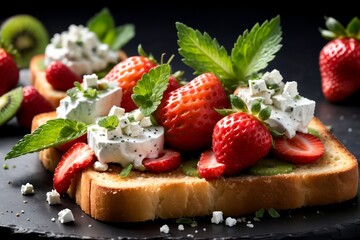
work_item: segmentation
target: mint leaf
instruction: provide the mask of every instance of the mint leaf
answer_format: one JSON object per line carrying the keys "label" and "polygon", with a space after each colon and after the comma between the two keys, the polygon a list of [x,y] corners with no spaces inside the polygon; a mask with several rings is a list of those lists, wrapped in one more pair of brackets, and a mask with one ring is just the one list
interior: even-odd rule
{"label": "mint leaf", "polygon": [[135,26],[132,24],[125,24],[116,28],[115,33],[115,37],[111,45],[110,44],[111,49],[116,50],[120,49],[132,39],[135,35]]}
{"label": "mint leaf", "polygon": [[273,218],[277,218],[281,216],[280,215],[274,208],[269,208],[268,211],[269,215]]}
{"label": "mint leaf", "polygon": [[163,93],[167,88],[168,82],[170,75],[170,66],[167,64],[163,64],[152,69],[146,74],[142,76],[141,80],[138,81],[136,86],[133,89],[133,93],[131,97],[140,110],[144,116],[149,116],[156,110],[162,99]]}
{"label": "mint leaf", "polygon": [[206,32],[203,34],[199,31],[191,28],[182,23],[177,22],[176,25],[178,38],[179,52],[183,57],[183,62],[195,70],[195,74],[199,74],[207,72],[211,72],[218,76],[221,79],[232,79],[236,78],[233,71],[231,60],[226,50],[223,46],[220,46],[218,42],[215,38],[213,39]]}
{"label": "mint leaf", "polygon": [[90,31],[94,32],[102,43],[108,32],[115,28],[115,24],[112,16],[107,8],[105,8],[88,20],[87,25]]}
{"label": "mint leaf", "polygon": [[113,115],[112,116],[108,116],[103,118],[98,121],[98,125],[107,129],[108,130],[113,130],[118,126],[119,122],[119,120],[117,116]]}
{"label": "mint leaf", "polygon": [[121,176],[119,177],[125,178],[129,175],[133,167],[133,164],[129,164],[127,167],[123,168],[119,175]]}
{"label": "mint leaf", "polygon": [[76,87],[69,89],[66,91],[66,94],[70,97],[72,101],[76,99],[77,97],[77,93],[78,91]]}
{"label": "mint leaf", "polygon": [[98,93],[96,89],[92,88],[90,88],[86,89],[83,93],[84,97],[91,99],[95,99],[96,98]]}
{"label": "mint leaf", "polygon": [[232,63],[238,76],[245,78],[263,69],[267,66],[270,61],[274,59],[275,55],[280,49],[282,45],[280,43],[282,39],[281,35],[282,33],[280,25],[280,17],[278,16],[269,21],[265,21],[261,26],[256,23],[249,33],[246,29],[243,34],[244,35],[239,36],[233,48],[231,53]]}
{"label": "mint leaf", "polygon": [[21,140],[19,140],[9,153],[8,152],[4,159],[9,159],[17,157],[26,154],[39,151],[47,148],[63,144],[79,137],[87,133],[87,125],[84,123],[72,120],[64,119],[54,119],[48,121],[33,132],[33,133],[25,135]]}

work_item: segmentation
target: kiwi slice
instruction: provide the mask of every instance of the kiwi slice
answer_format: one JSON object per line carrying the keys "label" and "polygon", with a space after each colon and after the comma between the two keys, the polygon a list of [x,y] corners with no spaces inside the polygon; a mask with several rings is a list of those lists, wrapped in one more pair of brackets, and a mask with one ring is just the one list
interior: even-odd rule
{"label": "kiwi slice", "polygon": [[18,87],[8,92],[0,97],[0,126],[7,122],[9,120],[16,114],[21,105],[23,98],[23,94],[22,87]]}
{"label": "kiwi slice", "polygon": [[293,171],[295,167],[293,164],[285,162],[275,159],[271,158],[267,158],[260,161],[260,162],[253,166],[248,169],[249,172],[254,175],[264,176],[268,176],[280,174],[284,174],[289,173]]}
{"label": "kiwi slice", "polygon": [[197,170],[197,166],[198,160],[197,160],[191,159],[193,160],[188,160],[183,162],[181,168],[184,174],[188,176],[199,177],[199,174]]}
{"label": "kiwi slice", "polygon": [[29,63],[32,57],[35,55],[44,53],[45,48],[49,41],[49,37],[47,32],[45,28],[41,22],[33,16],[27,15],[16,15],[7,19],[2,25],[0,31],[0,35],[3,41],[12,45],[18,52],[20,56],[16,59],[20,68],[25,68],[29,66]]}

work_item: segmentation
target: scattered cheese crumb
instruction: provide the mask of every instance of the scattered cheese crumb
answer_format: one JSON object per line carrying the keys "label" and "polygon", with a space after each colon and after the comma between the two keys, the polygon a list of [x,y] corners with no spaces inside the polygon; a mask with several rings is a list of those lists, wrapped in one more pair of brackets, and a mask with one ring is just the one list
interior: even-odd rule
{"label": "scattered cheese crumb", "polygon": [[95,161],[93,165],[95,171],[102,172],[104,172],[108,170],[108,164],[100,162],[101,161]]}
{"label": "scattered cheese crumb", "polygon": [[178,224],[178,229],[179,231],[183,231],[184,229],[184,225],[180,224],[179,226]]}
{"label": "scattered cheese crumb", "polygon": [[251,223],[247,223],[246,226],[249,228],[253,228],[255,226]]}
{"label": "scattered cheese crumb", "polygon": [[348,128],[348,132],[352,132],[352,128]]}
{"label": "scattered cheese crumb", "polygon": [[51,218],[51,221],[54,222],[57,220],[55,218]]}
{"label": "scattered cheese crumb", "polygon": [[21,194],[24,195],[29,195],[34,194],[34,189],[32,184],[28,183],[25,183],[27,184],[21,186]]}
{"label": "scattered cheese crumb", "polygon": [[190,238],[194,238],[194,235],[192,234],[187,234],[187,237]]}
{"label": "scattered cheese crumb", "polygon": [[223,212],[221,211],[214,211],[211,219],[211,223],[219,224],[219,223],[223,222]]}
{"label": "scattered cheese crumb", "polygon": [[21,213],[25,213],[25,211],[23,210],[21,210]]}
{"label": "scattered cheese crumb", "polygon": [[74,221],[74,217],[71,210],[67,208],[62,210],[58,213],[58,220],[62,223],[66,223]]}
{"label": "scattered cheese crumb", "polygon": [[61,200],[60,202],[60,195],[56,190],[52,190],[52,191],[46,193],[46,201],[47,201],[49,205],[53,205],[60,204]]}
{"label": "scattered cheese crumb", "polygon": [[231,227],[236,225],[237,221],[235,218],[227,217],[225,221],[225,225]]}
{"label": "scattered cheese crumb", "polygon": [[198,230],[193,231],[196,233],[198,233]]}
{"label": "scattered cheese crumb", "polygon": [[205,228],[203,228],[204,233],[207,229]]}
{"label": "scattered cheese crumb", "polygon": [[168,226],[169,225],[164,224],[166,225],[161,226],[160,228],[160,232],[163,233],[168,234],[170,230]]}

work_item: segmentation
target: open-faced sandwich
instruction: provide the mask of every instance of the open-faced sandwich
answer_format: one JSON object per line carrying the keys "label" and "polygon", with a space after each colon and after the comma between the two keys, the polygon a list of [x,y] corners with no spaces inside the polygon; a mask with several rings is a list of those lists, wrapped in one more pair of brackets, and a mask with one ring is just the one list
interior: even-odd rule
{"label": "open-faced sandwich", "polygon": [[31,84],[55,107],[59,106],[59,101],[66,96],[66,91],[74,86],[75,81],[81,82],[83,75],[95,73],[102,77],[117,63],[126,58],[125,52],[119,49],[125,44],[134,36],[134,27],[130,23],[116,28],[114,21],[110,13],[107,9],[103,9],[102,11],[89,20],[86,27],[81,25],[71,25],[68,30],[54,35],[49,43],[46,47],[44,54],[34,56],[30,62]]}
{"label": "open-faced sandwich", "polygon": [[[83,211],[96,219],[104,221],[136,222],[164,218],[207,216],[214,211],[222,211],[225,216],[240,216],[253,213],[260,209],[288,209],[342,202],[356,196],[358,188],[358,162],[314,115],[315,102],[299,95],[296,82],[285,82],[279,71],[275,70],[261,74],[260,70],[264,69],[280,48],[281,35],[280,18],[276,17],[248,31],[238,38],[230,57],[224,48],[209,36],[180,23],[176,23],[179,39],[180,53],[184,58],[184,62],[194,68],[199,75],[182,87],[172,87],[169,64],[154,65],[131,89],[131,99],[122,98],[127,85],[114,84],[114,78],[98,80],[97,75],[85,75],[82,83],[71,89],[55,112],[38,115],[33,121],[33,132],[19,141],[7,155],[6,160],[31,152],[40,151],[39,157],[45,167],[54,173],[53,186],[61,194],[67,194],[76,201]],[[126,100],[139,107],[129,112],[121,107]],[[134,71],[128,71],[128,75],[122,75],[118,82],[131,81]]]}

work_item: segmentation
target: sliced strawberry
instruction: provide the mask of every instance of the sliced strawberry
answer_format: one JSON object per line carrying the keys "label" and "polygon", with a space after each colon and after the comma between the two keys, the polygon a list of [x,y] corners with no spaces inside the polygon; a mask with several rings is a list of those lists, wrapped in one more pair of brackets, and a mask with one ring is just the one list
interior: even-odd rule
{"label": "sliced strawberry", "polygon": [[64,152],[65,152],[71,148],[74,144],[80,142],[87,143],[87,134],[85,134],[73,140],[58,146],[56,146],[56,148]]}
{"label": "sliced strawberry", "polygon": [[324,146],[320,139],[310,134],[302,133],[298,133],[294,137],[290,139],[285,137],[277,138],[275,140],[275,146],[273,149],[273,153],[280,159],[291,162],[297,164],[311,163],[314,162],[322,156],[324,152]]}
{"label": "sliced strawberry", "polygon": [[221,163],[219,163],[216,159],[213,151],[212,150],[208,150],[208,151],[202,153],[197,167],[200,177],[202,177],[206,179],[207,180],[215,179],[223,175],[225,170],[225,164]]}
{"label": "sliced strawberry", "polygon": [[74,87],[74,82],[82,82],[82,78],[74,73],[74,72],[61,62],[52,62],[46,69],[46,78],[49,83],[54,89],[62,91],[65,91],[73,87]]}
{"label": "sliced strawberry", "polygon": [[80,142],[73,145],[62,157],[60,161],[55,170],[53,180],[54,189],[61,194],[64,194],[70,186],[71,180],[75,173],[88,166],[95,161],[95,155],[92,149],[85,143]]}
{"label": "sliced strawberry", "polygon": [[166,172],[174,170],[180,166],[181,162],[181,158],[180,153],[172,150],[163,150],[163,152],[159,158],[152,159],[148,158],[145,158],[142,163],[146,168],[147,170],[151,172],[158,173]]}

